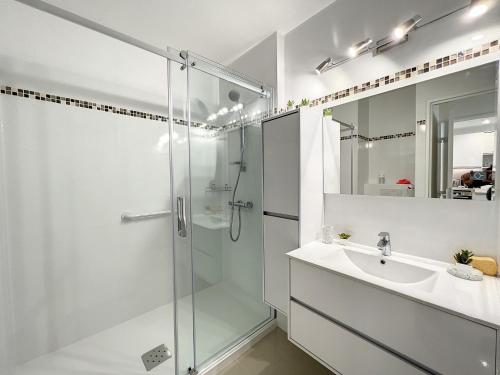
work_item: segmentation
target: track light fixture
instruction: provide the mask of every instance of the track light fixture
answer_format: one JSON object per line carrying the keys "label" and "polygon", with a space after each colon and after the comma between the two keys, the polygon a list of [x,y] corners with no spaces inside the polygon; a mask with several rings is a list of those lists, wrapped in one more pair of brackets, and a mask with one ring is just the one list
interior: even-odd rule
{"label": "track light fixture", "polygon": [[489,7],[489,2],[486,0],[471,0],[470,4],[469,15],[470,17],[475,18],[476,18],[484,14],[488,11]]}
{"label": "track light fixture", "polygon": [[332,63],[332,58],[329,57],[323,61],[316,67],[315,72],[319,75],[329,68]]}
{"label": "track light fixture", "polygon": [[[339,61],[333,62],[331,58],[324,60],[316,69],[316,73],[320,74],[330,69],[338,66],[354,58],[367,51],[372,51],[374,56],[384,52],[396,46],[400,45],[408,40],[408,34],[419,27],[423,27],[462,11],[468,8],[468,17],[472,18],[476,18],[481,16],[487,12],[495,0],[470,0],[470,4],[458,8],[446,14],[427,21],[423,24],[418,25],[422,20],[421,16],[417,15],[397,26],[390,35],[373,43],[372,39],[369,38],[353,45],[347,50],[349,57]],[[482,37],[478,36],[477,41]]]}
{"label": "track light fixture", "polygon": [[373,42],[372,39],[369,38],[355,44],[348,49],[348,55],[352,58],[356,57],[357,56],[361,53],[368,49],[369,45]]}
{"label": "track light fixture", "polygon": [[421,15],[417,15],[415,16],[396,27],[393,32],[393,38],[396,40],[401,40],[411,31],[415,29],[417,25],[422,19]]}

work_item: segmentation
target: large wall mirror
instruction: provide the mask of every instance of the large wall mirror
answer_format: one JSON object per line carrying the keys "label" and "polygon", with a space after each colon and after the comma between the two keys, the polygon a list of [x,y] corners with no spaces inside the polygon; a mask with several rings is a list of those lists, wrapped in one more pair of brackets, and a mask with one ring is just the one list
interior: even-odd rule
{"label": "large wall mirror", "polygon": [[325,193],[474,200],[490,201],[495,199],[495,184],[498,114],[498,62],[484,65],[350,102],[325,110],[323,121],[324,165],[324,189]]}

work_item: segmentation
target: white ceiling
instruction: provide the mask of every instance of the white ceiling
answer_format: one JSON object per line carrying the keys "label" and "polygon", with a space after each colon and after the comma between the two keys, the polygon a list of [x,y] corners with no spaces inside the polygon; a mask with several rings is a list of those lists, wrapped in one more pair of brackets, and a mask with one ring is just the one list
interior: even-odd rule
{"label": "white ceiling", "polygon": [[[289,35],[291,42],[297,44],[301,47],[296,49],[297,56],[293,56],[295,61],[302,55],[301,62],[310,66],[316,66],[327,57],[333,57],[335,61],[348,57],[347,51],[352,44],[370,38],[376,41],[390,35],[394,27],[416,15],[423,16],[420,25],[468,4],[469,0],[337,0],[333,6],[318,14],[308,22],[296,29]],[[475,26],[485,17],[474,20],[462,20],[460,28]],[[314,43],[310,43],[311,38],[322,34],[324,38],[317,38]],[[488,16],[499,11],[498,7],[488,12]],[[450,39],[453,33],[450,31]]]}
{"label": "white ceiling", "polygon": [[285,34],[336,0],[333,0],[191,0],[45,0],[50,3],[159,47],[170,46],[179,49],[188,49],[218,62],[228,63],[275,31]]}

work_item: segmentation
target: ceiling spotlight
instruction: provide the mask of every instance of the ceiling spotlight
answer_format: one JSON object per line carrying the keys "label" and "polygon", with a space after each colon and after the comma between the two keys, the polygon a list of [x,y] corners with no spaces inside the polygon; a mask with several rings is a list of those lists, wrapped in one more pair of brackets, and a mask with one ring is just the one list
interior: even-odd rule
{"label": "ceiling spotlight", "polygon": [[471,0],[469,14],[469,16],[475,18],[480,16],[484,14],[488,11],[488,4],[486,0]]}
{"label": "ceiling spotlight", "polygon": [[356,57],[357,56],[362,52],[367,49],[368,46],[372,43],[372,39],[368,38],[368,39],[362,41],[355,44],[348,49],[348,55],[352,58]]}
{"label": "ceiling spotlight", "polygon": [[332,62],[332,58],[329,57],[322,62],[316,67],[315,72],[319,75],[325,71],[330,65]]}
{"label": "ceiling spotlight", "polygon": [[483,125],[487,125],[491,124],[491,121],[488,119],[484,119],[482,122]]}
{"label": "ceiling spotlight", "polygon": [[401,24],[395,28],[393,32],[393,36],[395,40],[400,40],[404,38],[409,32],[413,30],[422,19],[422,17],[418,15],[417,15]]}

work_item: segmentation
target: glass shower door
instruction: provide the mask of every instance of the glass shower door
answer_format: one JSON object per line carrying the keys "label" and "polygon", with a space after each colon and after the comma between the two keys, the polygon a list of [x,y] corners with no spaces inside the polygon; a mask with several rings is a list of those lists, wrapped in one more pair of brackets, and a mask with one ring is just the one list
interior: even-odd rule
{"label": "glass shower door", "polygon": [[195,68],[189,68],[189,101],[191,125],[189,135],[190,169],[190,199],[194,346],[195,366],[199,368],[225,350],[246,336],[270,317],[270,308],[263,303],[263,256],[261,120],[268,107],[269,99],[260,94]]}
{"label": "glass shower door", "polygon": [[187,122],[188,117],[187,88],[187,70],[185,64],[169,60],[168,79],[169,124],[168,141],[170,145],[170,169],[172,225],[175,302],[176,374],[186,374],[194,365],[194,343],[193,320],[192,285],[191,229],[190,222],[190,192],[188,138],[189,138]]}

